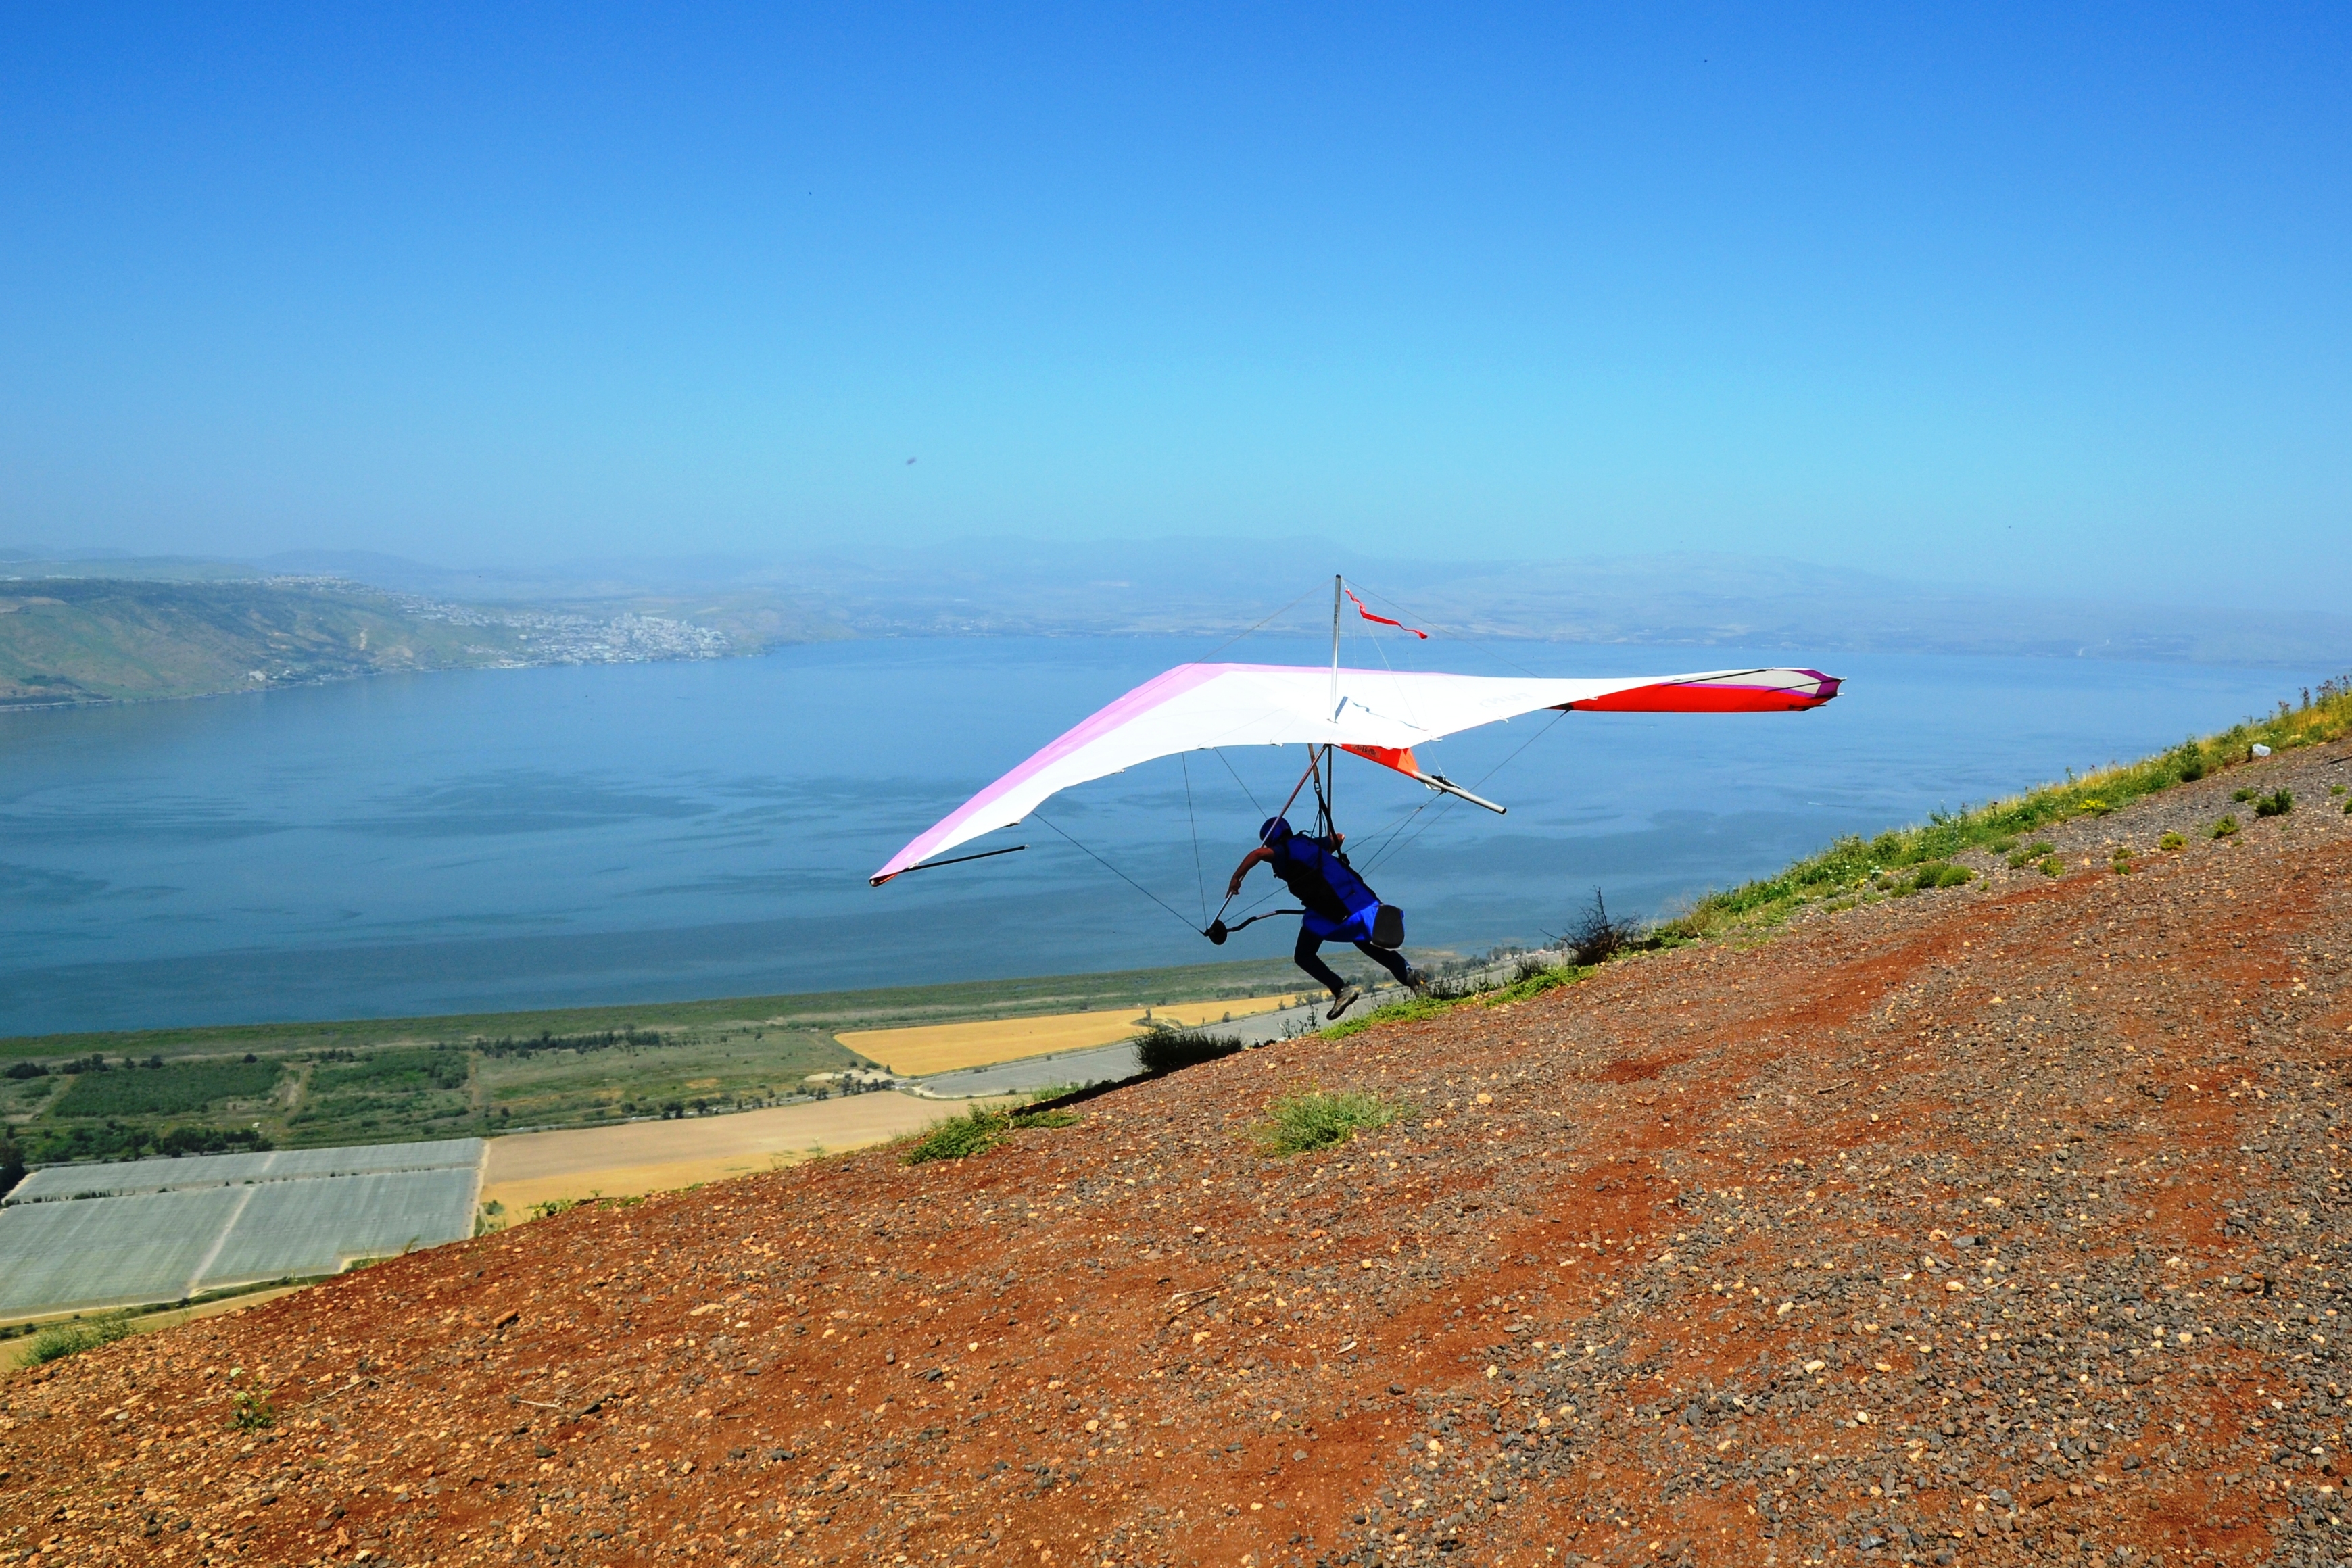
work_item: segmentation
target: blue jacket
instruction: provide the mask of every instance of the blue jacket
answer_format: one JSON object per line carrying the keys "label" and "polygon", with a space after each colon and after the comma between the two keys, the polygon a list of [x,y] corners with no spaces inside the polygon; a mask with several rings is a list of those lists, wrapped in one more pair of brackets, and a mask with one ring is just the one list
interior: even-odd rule
{"label": "blue jacket", "polygon": [[1380,901],[1377,894],[1341,860],[1330,841],[1293,832],[1269,842],[1272,868],[1307,912],[1302,925],[1310,933],[1324,939],[1369,940]]}

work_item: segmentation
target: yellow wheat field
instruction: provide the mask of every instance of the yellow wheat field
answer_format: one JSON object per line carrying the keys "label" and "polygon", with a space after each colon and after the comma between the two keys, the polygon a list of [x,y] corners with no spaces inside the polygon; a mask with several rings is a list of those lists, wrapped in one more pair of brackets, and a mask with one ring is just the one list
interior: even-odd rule
{"label": "yellow wheat field", "polygon": [[[1147,1025],[1146,1015],[1099,1011],[838,1033],[834,1037],[848,1049],[901,1076],[919,1076],[1109,1044],[1134,1037]],[[1152,1009],[1149,1019],[1188,1027],[1270,1011],[1291,1004],[1296,998],[1285,995],[1173,1005]]]}
{"label": "yellow wheat field", "polygon": [[550,1199],[635,1196],[744,1175],[826,1153],[837,1153],[908,1135],[962,1109],[962,1105],[885,1092],[835,1097],[824,1102],[710,1116],[633,1123],[619,1126],[515,1134],[488,1140],[480,1200],[501,1203],[509,1218]]}

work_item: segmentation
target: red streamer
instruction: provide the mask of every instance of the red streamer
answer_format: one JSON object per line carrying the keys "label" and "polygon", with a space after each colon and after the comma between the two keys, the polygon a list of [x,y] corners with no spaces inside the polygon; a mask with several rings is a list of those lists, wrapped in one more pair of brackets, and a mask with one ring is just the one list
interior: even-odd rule
{"label": "red streamer", "polygon": [[1353,591],[1342,589],[1347,598],[1355,604],[1361,618],[1368,621],[1389,625],[1410,632],[1417,638],[1427,641],[1429,634],[1423,631],[1409,626],[1399,621],[1371,612]]}

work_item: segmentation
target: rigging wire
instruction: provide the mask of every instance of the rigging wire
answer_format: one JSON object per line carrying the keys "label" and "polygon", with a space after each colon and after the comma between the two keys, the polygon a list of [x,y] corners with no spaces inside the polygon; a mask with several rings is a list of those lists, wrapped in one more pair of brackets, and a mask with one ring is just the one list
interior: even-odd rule
{"label": "rigging wire", "polygon": [[[1556,710],[1552,719],[1474,782],[1470,788],[1474,790],[1482,789],[1487,781],[1542,737],[1567,715],[1568,709]],[[1442,810],[1437,817],[1433,817],[1408,839],[1394,846],[1395,852],[1402,852],[1437,822],[1444,814]],[[1367,873],[1391,852],[1384,847],[1371,864],[1366,867]],[[1442,798],[1444,804],[1450,806],[1456,797],[1446,795]]]}
{"label": "rigging wire", "polygon": [[1429,808],[1452,798],[1432,790],[1417,804],[1402,812],[1381,826],[1362,835],[1363,840],[1371,846],[1366,867],[1367,873],[1385,853],[1387,842],[1400,831]]}
{"label": "rigging wire", "polygon": [[1202,917],[1203,929],[1210,924],[1205,897],[1205,880],[1201,860],[1199,837],[1189,776],[1189,764],[1187,754],[1179,752],[1185,789],[1188,820],[1192,841],[1192,855],[1195,862],[1196,882],[1202,906]]}
{"label": "rigging wire", "polygon": [[[1165,901],[1035,810],[1031,815],[1186,925],[1187,930],[1201,930]],[[1206,664],[1233,644],[1255,632],[1295,608],[1318,589],[1308,589],[1241,632],[1236,632],[1195,662]],[[1200,862],[1197,824],[1194,819],[1188,765],[1183,771],[1187,800],[1188,821],[1192,821],[1196,881],[1204,912],[1206,907],[1204,874]],[[1254,808],[1261,809],[1258,800],[1220,748],[1212,747],[1250,800]]]}
{"label": "rigging wire", "polygon": [[1263,806],[1236,770],[1221,747],[1209,747],[1225,766],[1236,783],[1250,800],[1254,810],[1263,816]]}
{"label": "rigging wire", "polygon": [[[1387,673],[1393,678],[1397,673],[1385,653],[1385,643],[1379,630],[1375,627],[1360,634],[1369,637]],[[1412,701],[1409,687],[1400,685],[1397,689],[1398,697],[1403,702],[1407,721],[1418,726],[1417,709]]]}
{"label": "rigging wire", "polygon": [[1207,663],[1234,643],[1262,629],[1275,620],[1296,607],[1311,594],[1318,592],[1318,589],[1310,588],[1252,626],[1234,635],[1195,662]]}
{"label": "rigging wire", "polygon": [[1192,925],[1191,920],[1156,894],[1037,811],[1033,810],[1031,816],[1046,826],[1175,917],[1190,931],[1199,934],[1200,928]]}
{"label": "rigging wire", "polygon": [[[1364,836],[1372,846],[1366,868],[1368,872],[1381,861],[1396,834],[1433,805],[1451,800],[1452,797],[1433,794],[1425,795],[1419,803]],[[1392,676],[1395,672],[1385,653],[1384,642],[1378,631],[1374,630],[1358,633],[1370,640],[1386,671]],[[1408,719],[1418,720],[1407,698]]]}
{"label": "rigging wire", "polygon": [[[1535,676],[1537,673],[1501,653],[1490,641],[1441,622],[1425,622],[1447,636],[1478,644],[1499,661],[1525,674]],[[1358,586],[1371,597],[1381,601],[1384,605],[1399,612],[1401,615],[1420,619],[1410,608],[1359,581]]]}

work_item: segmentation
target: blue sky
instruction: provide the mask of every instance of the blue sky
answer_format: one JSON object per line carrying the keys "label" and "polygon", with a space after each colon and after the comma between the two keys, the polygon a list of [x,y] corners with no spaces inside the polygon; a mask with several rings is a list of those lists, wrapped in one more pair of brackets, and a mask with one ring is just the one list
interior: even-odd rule
{"label": "blue sky", "polygon": [[1625,8],[839,7],[105,8],[16,6],[0,60],[0,540],[167,550],[384,549],[460,565],[609,554],[900,547],[955,537],[1344,536],[1381,553],[1494,557],[1762,549],[1919,577],[2144,597],[2320,606],[2339,601],[2352,482],[2352,11],[2323,7],[1685,9],[1627,21]]}

